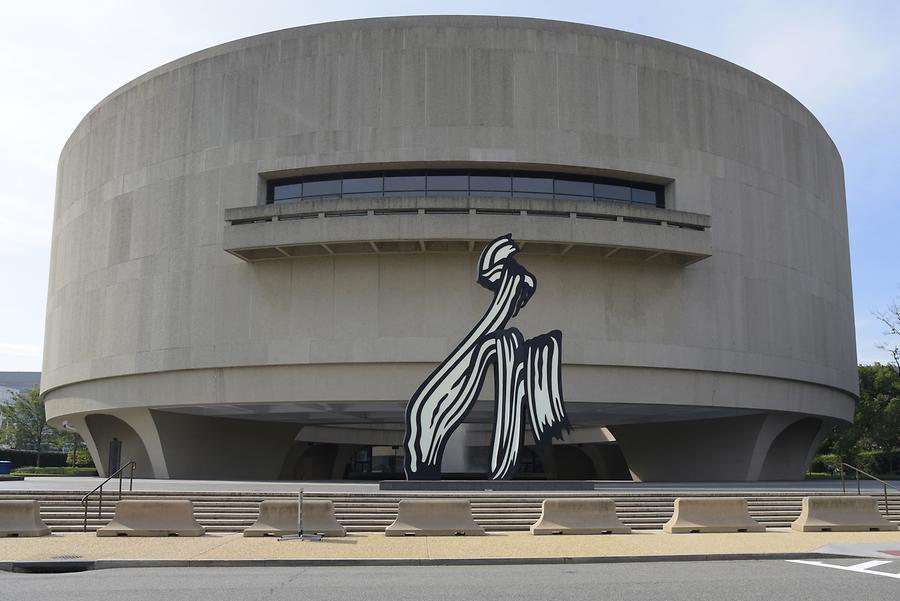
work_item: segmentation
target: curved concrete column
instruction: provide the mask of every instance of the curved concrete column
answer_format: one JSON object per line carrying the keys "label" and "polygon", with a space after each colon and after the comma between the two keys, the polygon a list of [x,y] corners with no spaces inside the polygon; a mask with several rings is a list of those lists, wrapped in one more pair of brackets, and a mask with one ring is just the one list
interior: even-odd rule
{"label": "curved concrete column", "polygon": [[[757,435],[748,469],[748,480],[766,479],[761,477],[764,465],[774,441],[784,433],[791,425],[804,417],[798,414],[773,412],[766,415]],[[802,473],[797,477],[802,477]]]}
{"label": "curved concrete column", "polygon": [[810,459],[826,430],[823,419],[790,413],[772,412],[724,418],[613,426],[609,428],[619,443],[633,477],[638,481],[769,480],[787,480],[802,479]]}
{"label": "curved concrete column", "polygon": [[135,476],[166,478],[168,474],[158,438],[147,410],[128,410],[109,414],[101,413],[88,415],[84,419],[92,440],[91,449],[95,464],[101,476],[109,475],[110,471],[108,452],[109,445],[114,437],[122,442],[122,453],[120,466],[130,461],[135,461]]}
{"label": "curved concrete column", "polygon": [[299,424],[200,416],[152,410],[151,415],[162,442],[169,477],[178,478],[239,479],[258,479],[273,480],[279,477],[284,460],[290,449],[300,428]]}
{"label": "curved concrete column", "polygon": [[758,480],[793,480],[802,479],[809,463],[827,429],[826,423],[822,419],[811,417],[807,417],[796,420],[780,432],[770,445],[760,472],[758,476]]}
{"label": "curved concrete column", "polygon": [[64,420],[60,419],[47,421],[55,427],[62,427],[62,422],[67,420],[69,427],[74,429],[80,435],[86,446],[92,458],[100,476],[105,476],[105,469],[98,459],[100,455],[97,444],[91,431],[87,424],[85,415],[73,415]]}
{"label": "curved concrete column", "polygon": [[635,481],[691,481],[746,480],[752,479],[750,470],[758,436],[767,416],[763,414],[711,419],[621,425],[608,427],[618,441]]}

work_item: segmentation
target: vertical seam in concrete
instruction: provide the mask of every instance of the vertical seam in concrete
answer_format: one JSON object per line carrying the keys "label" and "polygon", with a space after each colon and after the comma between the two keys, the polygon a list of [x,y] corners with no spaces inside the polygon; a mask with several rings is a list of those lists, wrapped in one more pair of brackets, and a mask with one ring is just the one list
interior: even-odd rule
{"label": "vertical seam in concrete", "polygon": [[471,126],[475,125],[473,121],[472,101],[473,101],[472,97],[475,92],[475,87],[473,84],[473,74],[472,63],[474,59],[474,51],[470,48],[466,48],[467,83],[468,89],[468,99],[467,108],[466,125]]}
{"label": "vertical seam in concrete", "polygon": [[385,50],[383,47],[379,53],[380,64],[379,67],[379,82],[378,105],[377,109],[378,111],[377,126],[380,130],[383,126],[384,91],[384,54]]}
{"label": "vertical seam in concrete", "polygon": [[[338,143],[337,145],[338,130],[341,126],[341,117],[340,102],[338,102],[337,93],[335,93],[331,99],[331,104],[333,109],[333,113],[331,116],[331,130],[330,135],[332,138],[332,147],[331,152],[336,154]],[[342,61],[342,53],[336,53],[337,61],[337,65],[336,70],[330,75],[333,77],[341,75]]]}
{"label": "vertical seam in concrete", "polygon": [[[260,122],[262,98],[262,71],[266,63],[263,61],[256,69],[256,98],[254,116],[253,132],[254,140],[260,140]],[[257,172],[259,169],[259,159],[256,160]]]}
{"label": "vertical seam in concrete", "polygon": [[559,51],[554,52],[555,64],[555,84],[556,106],[556,118],[555,129],[558,131],[560,127],[560,106],[559,73]]}

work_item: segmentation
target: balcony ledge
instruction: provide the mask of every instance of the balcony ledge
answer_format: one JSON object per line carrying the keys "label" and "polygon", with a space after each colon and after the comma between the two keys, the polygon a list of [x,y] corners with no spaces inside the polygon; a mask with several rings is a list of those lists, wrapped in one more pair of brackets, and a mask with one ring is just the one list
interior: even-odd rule
{"label": "balcony ledge", "polygon": [[622,203],[549,200],[544,199],[476,197],[402,197],[394,198],[328,199],[226,209],[223,242],[224,250],[248,262],[318,256],[349,254],[440,252],[478,253],[485,243],[502,234],[511,232],[526,254],[568,255],[684,266],[711,256],[710,219],[708,215]]}

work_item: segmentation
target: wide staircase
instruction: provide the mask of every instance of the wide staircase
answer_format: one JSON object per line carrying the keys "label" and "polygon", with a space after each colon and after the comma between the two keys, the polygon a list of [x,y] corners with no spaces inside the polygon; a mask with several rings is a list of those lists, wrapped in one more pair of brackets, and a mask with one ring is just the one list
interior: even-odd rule
{"label": "wide staircase", "polygon": [[[305,499],[329,499],[333,501],[337,519],[351,532],[380,532],[395,519],[399,500],[407,498],[469,498],[476,521],[488,531],[525,531],[539,518],[542,500],[546,498],[598,496],[614,499],[620,519],[631,528],[644,530],[659,529],[672,515],[675,496],[743,496],[747,499],[751,516],[767,527],[787,527],[799,516],[802,497],[811,493],[802,492],[704,493],[668,491],[664,493],[646,492],[627,493],[595,491],[570,493],[537,492],[431,493],[407,492],[313,492],[304,494]],[[166,499],[188,499],[193,501],[196,519],[210,532],[238,532],[251,525],[257,518],[259,504],[262,500],[294,498],[284,493],[244,492],[136,492],[123,492],[123,498]],[[41,504],[41,516],[53,532],[75,532],[83,530],[84,516],[81,492],[16,491],[0,493],[0,499],[35,499]],[[98,511],[98,497],[92,497],[88,506],[87,530],[93,531],[110,521],[113,515],[117,493],[105,492],[102,509]],[[900,524],[900,494],[890,494],[888,498],[889,519]],[[884,514],[884,496],[878,496],[879,510]]]}

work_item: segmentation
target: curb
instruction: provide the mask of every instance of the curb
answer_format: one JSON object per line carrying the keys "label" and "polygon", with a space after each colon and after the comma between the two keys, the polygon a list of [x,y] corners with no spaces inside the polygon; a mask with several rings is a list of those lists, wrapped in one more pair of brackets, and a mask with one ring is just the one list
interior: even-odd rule
{"label": "curb", "polygon": [[374,559],[235,559],[189,560],[133,559],[20,561],[0,561],[0,571],[32,573],[59,573],[106,569],[135,568],[201,568],[224,567],[295,567],[402,566],[545,565],[558,565],[714,561],[783,560],[834,558],[852,558],[854,555],[825,554],[813,552],[795,553],[715,554],[631,556],[540,557],[510,558]]}

